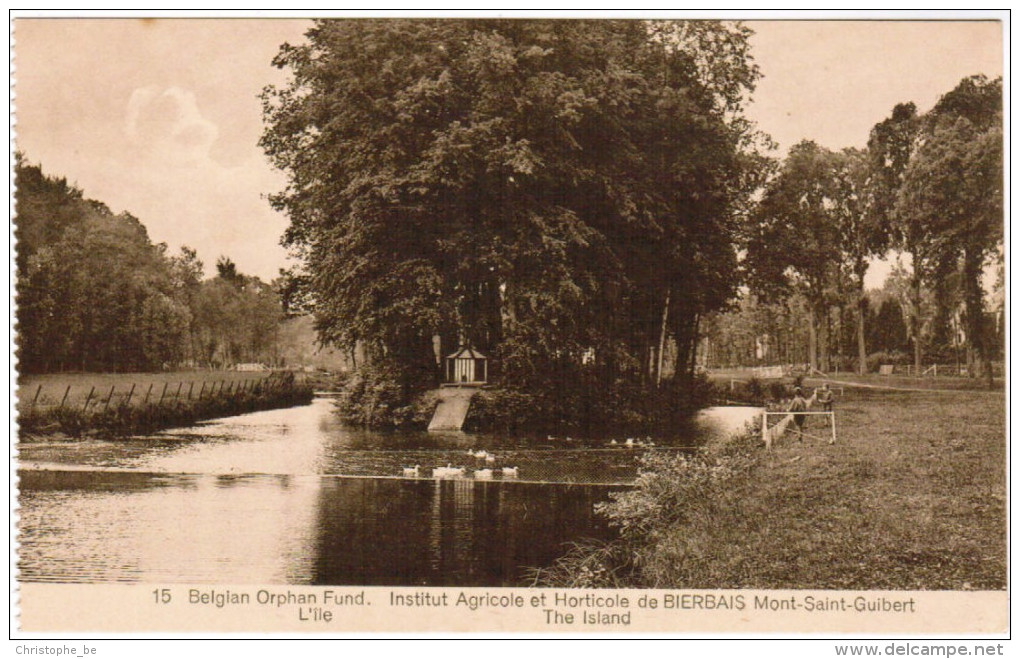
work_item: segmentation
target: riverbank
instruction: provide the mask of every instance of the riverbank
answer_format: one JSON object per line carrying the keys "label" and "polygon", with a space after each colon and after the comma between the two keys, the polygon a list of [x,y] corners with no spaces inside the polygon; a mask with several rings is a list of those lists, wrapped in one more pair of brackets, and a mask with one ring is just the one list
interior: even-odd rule
{"label": "riverbank", "polygon": [[270,376],[272,371],[240,371],[209,369],[194,369],[147,373],[99,373],[81,372],[20,375],[18,382],[18,410],[23,413],[33,410],[60,406],[83,407],[87,397],[91,399],[91,404],[111,398],[111,406],[123,404],[143,405],[159,398],[186,398],[190,394],[193,398],[220,388],[237,390],[248,388]]}
{"label": "riverbank", "polygon": [[809,422],[807,432],[813,436],[799,444],[788,434],[766,455],[755,433],[711,456],[699,467],[671,464],[650,465],[661,474],[648,477],[635,492],[621,495],[603,511],[622,528],[622,539],[614,545],[577,550],[545,577],[555,583],[568,573],[589,575],[587,586],[686,588],[948,589],[1003,589],[1006,585],[1005,397],[1000,393],[970,391],[927,393],[851,389],[837,404],[838,443],[827,445],[822,421]]}
{"label": "riverbank", "polygon": [[[314,395],[312,386],[296,380],[294,373],[280,372],[234,376],[217,372],[195,372],[202,374],[188,381],[181,379],[182,374],[154,374],[155,380],[138,385],[138,374],[94,374],[76,374],[69,376],[39,376],[22,383],[22,394],[19,400],[19,440],[30,441],[33,437],[59,435],[75,438],[86,436],[119,437],[146,433],[166,428],[190,425],[207,419],[309,403]],[[44,385],[49,392],[65,391],[57,403],[41,394]],[[75,396],[70,395],[71,389],[79,389]],[[210,374],[221,377],[201,377]],[[123,390],[118,394],[118,383]]]}

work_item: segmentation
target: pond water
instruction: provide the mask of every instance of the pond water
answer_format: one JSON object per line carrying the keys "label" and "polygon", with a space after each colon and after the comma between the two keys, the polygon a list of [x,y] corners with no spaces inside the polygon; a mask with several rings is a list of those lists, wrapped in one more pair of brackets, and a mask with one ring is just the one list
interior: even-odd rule
{"label": "pond water", "polygon": [[[479,586],[528,585],[532,568],[548,566],[577,540],[609,540],[614,532],[594,511],[595,504],[628,487],[636,476],[639,455],[646,450],[684,450],[716,435],[733,433],[754,415],[753,408],[716,408],[700,413],[677,441],[652,447],[627,447],[626,440],[583,442],[567,438],[523,439],[484,435],[362,431],[343,427],[332,413],[332,401],[322,398],[306,406],[242,415],[128,440],[24,443],[19,446],[19,564],[21,581],[102,582],[284,583],[289,584]],[[465,468],[451,478],[433,478],[433,469],[448,466]],[[418,465],[417,477],[405,475],[405,469]]]}

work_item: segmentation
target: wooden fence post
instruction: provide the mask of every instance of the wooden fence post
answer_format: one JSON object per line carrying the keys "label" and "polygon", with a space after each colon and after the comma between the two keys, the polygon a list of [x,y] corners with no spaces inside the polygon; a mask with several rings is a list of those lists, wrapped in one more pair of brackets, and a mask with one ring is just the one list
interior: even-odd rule
{"label": "wooden fence post", "polygon": [[108,409],[114,393],[115,389],[115,385],[111,385],[111,390],[106,401],[104,408],[105,413]]}
{"label": "wooden fence post", "polygon": [[153,383],[150,383],[150,385],[146,393],[142,403],[143,407],[147,403],[153,387]]}
{"label": "wooden fence post", "polygon": [[189,388],[187,396],[187,400],[189,401],[191,400],[194,382],[192,381],[190,382],[189,383]]}
{"label": "wooden fence post", "polygon": [[96,387],[92,386],[83,406],[82,410],[83,414],[86,411],[89,404],[95,388]]}
{"label": "wooden fence post", "polygon": [[205,388],[205,383],[203,380],[198,397],[198,400],[202,400],[204,394]]}
{"label": "wooden fence post", "polygon": [[125,407],[129,406],[136,386],[133,382],[128,395],[123,405]]}
{"label": "wooden fence post", "polygon": [[37,390],[31,404],[30,410],[34,410],[42,388],[41,384],[37,386]]}
{"label": "wooden fence post", "polygon": [[181,391],[183,385],[183,381],[181,381],[175,394],[175,401],[179,400],[179,395]]}
{"label": "wooden fence post", "polygon": [[162,405],[168,386],[168,382],[165,382],[164,385],[158,405]]}
{"label": "wooden fence post", "polygon": [[70,388],[71,390],[71,385],[68,385],[62,398],[59,407],[60,408],[62,409],[66,401],[69,394]]}

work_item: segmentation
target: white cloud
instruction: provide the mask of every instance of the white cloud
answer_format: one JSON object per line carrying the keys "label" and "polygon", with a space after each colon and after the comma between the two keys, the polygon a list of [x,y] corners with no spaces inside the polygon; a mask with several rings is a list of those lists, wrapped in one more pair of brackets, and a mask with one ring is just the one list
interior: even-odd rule
{"label": "white cloud", "polygon": [[220,134],[216,124],[204,117],[199,109],[195,94],[191,91],[175,87],[161,88],[155,85],[151,85],[133,90],[128,102],[125,120],[125,129],[130,142],[144,149],[155,151],[172,162],[185,163],[208,158],[211,147]]}

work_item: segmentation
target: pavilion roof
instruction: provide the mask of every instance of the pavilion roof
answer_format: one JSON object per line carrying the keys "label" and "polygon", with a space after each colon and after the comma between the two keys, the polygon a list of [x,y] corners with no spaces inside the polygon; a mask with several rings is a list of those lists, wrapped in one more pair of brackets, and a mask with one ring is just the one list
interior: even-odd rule
{"label": "pavilion roof", "polygon": [[455,352],[447,356],[447,359],[488,359],[485,355],[474,349],[469,346],[462,346]]}

